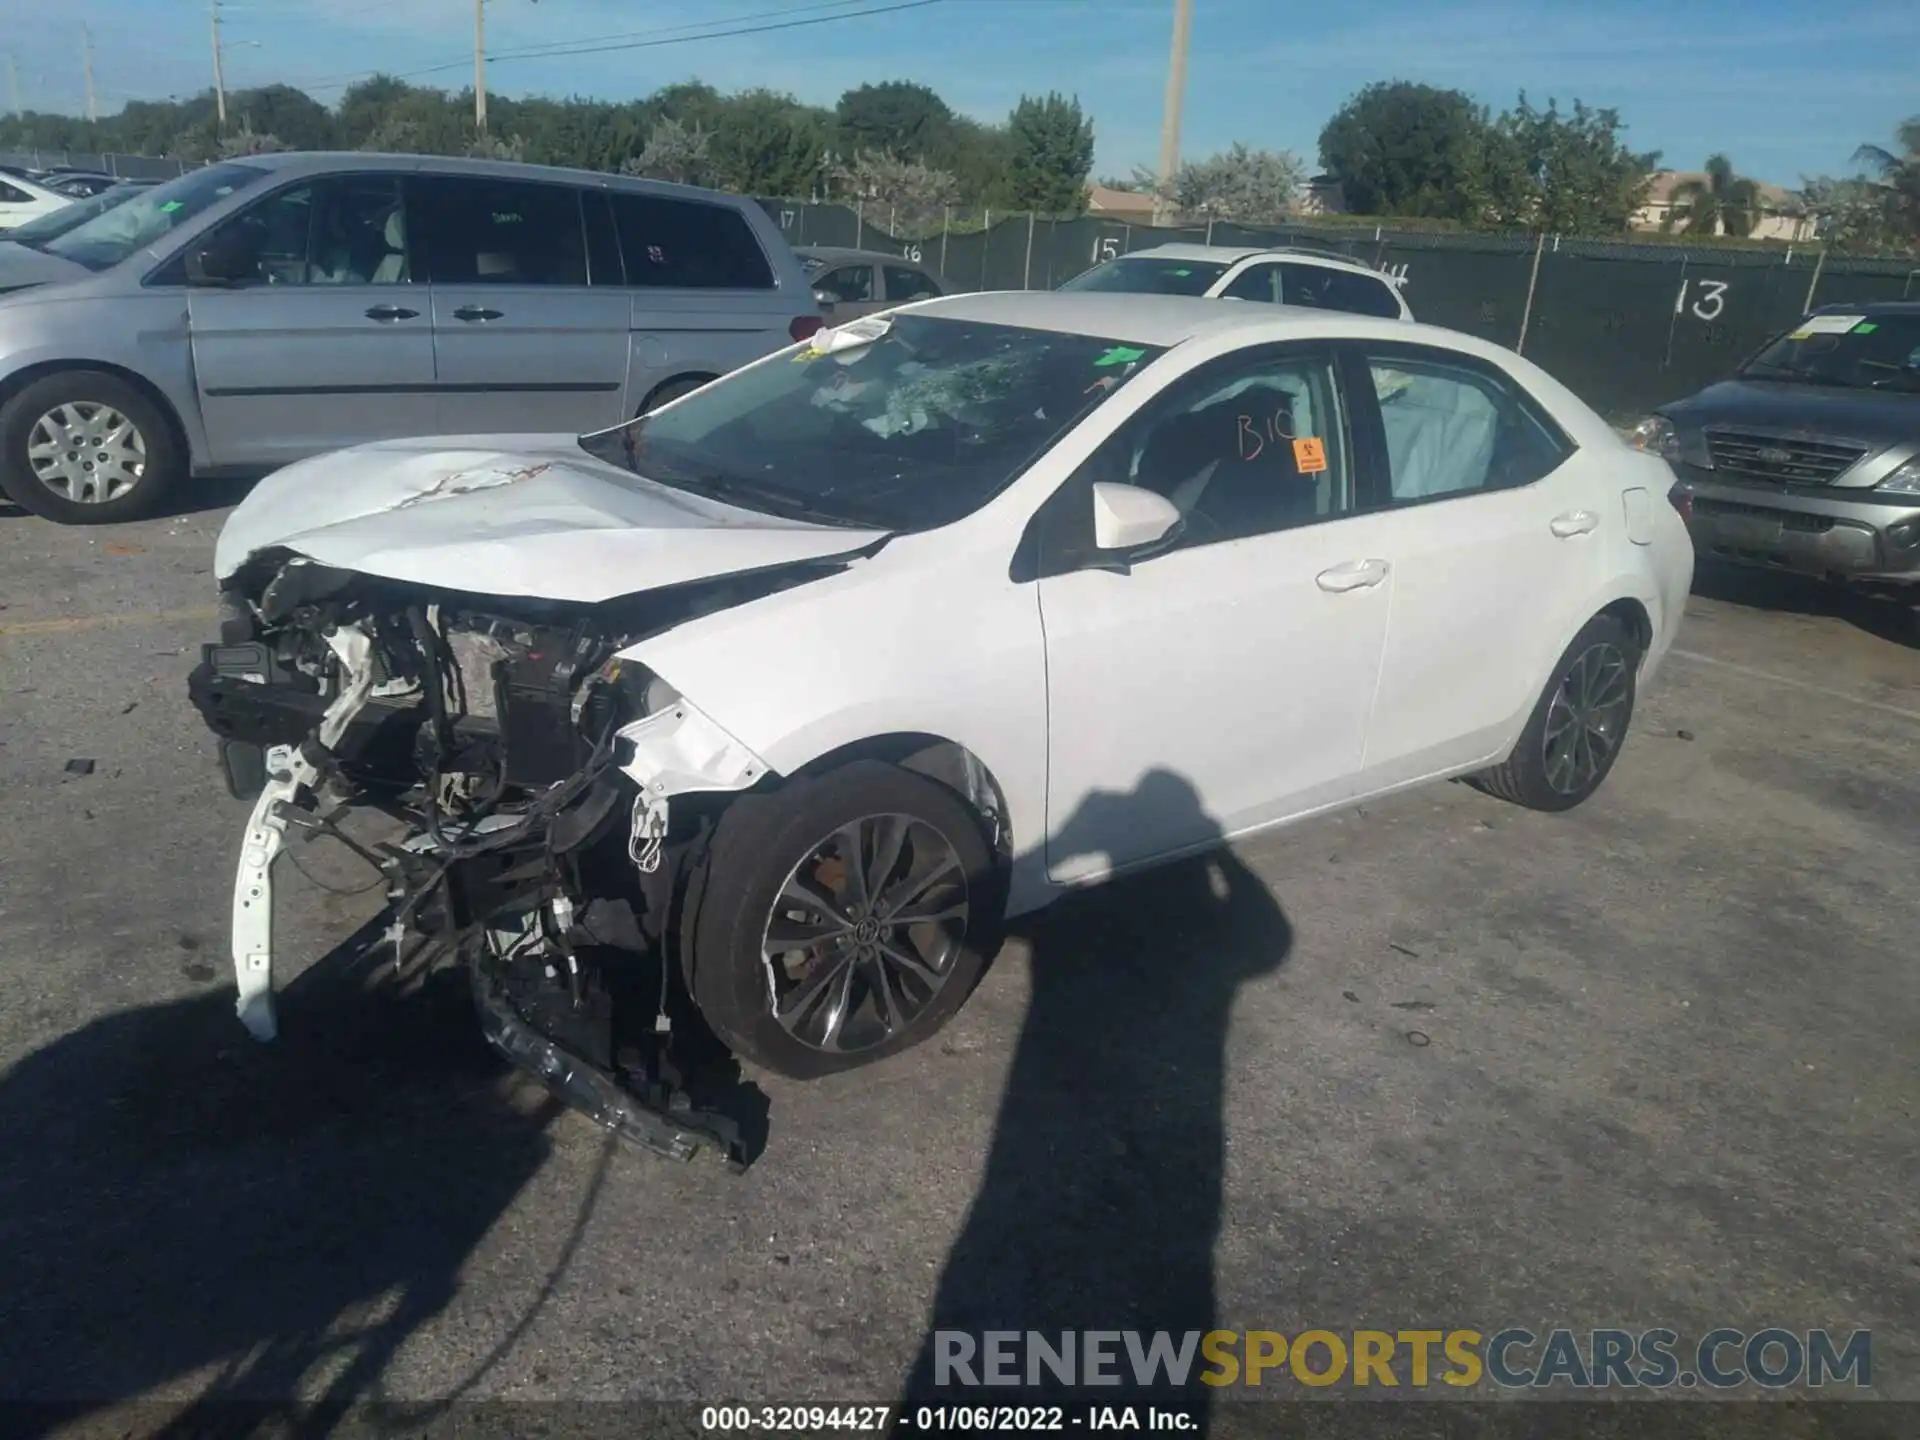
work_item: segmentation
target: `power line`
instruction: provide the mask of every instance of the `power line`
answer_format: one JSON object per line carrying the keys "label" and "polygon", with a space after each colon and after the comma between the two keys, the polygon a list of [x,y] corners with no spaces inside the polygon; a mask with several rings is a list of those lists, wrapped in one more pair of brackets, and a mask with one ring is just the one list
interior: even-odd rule
{"label": "power line", "polygon": [[[895,0],[891,3],[860,10],[753,25],[740,25],[698,34],[670,35],[665,32],[679,27],[664,27],[661,31],[631,33],[653,35],[657,38],[623,40],[619,37],[595,37],[567,42],[557,42],[555,48],[532,47],[499,53],[490,58],[496,61],[521,58],[558,58],[571,55],[643,49],[702,40],[723,39],[857,19],[933,6],[947,0]],[[375,75],[387,74],[394,79],[408,79],[464,68],[470,61],[464,58],[396,73],[375,71],[300,83],[300,88],[312,91],[339,89]],[[824,8],[818,3],[769,14],[792,14],[796,10],[812,10]],[[833,0],[844,5],[850,0]]]}

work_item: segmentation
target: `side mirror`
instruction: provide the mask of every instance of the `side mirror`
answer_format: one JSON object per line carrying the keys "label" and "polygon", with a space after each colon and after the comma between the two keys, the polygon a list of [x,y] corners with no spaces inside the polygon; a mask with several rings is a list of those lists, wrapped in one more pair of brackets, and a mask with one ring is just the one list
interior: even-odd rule
{"label": "side mirror", "polygon": [[815,290],[813,294],[814,298],[823,311],[831,311],[835,305],[834,297],[829,293],[823,290]]}
{"label": "side mirror", "polygon": [[1167,497],[1135,485],[1115,483],[1096,483],[1090,488],[1094,515],[1094,540],[1097,551],[1133,557],[1177,540],[1184,519],[1179,510]]}

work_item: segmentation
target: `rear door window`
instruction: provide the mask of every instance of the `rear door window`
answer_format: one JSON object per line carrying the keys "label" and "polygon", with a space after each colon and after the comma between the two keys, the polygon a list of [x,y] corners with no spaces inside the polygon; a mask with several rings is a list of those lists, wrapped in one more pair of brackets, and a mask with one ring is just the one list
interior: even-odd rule
{"label": "rear door window", "polygon": [[864,264],[841,266],[813,281],[813,289],[827,295],[836,303],[863,303],[873,300],[873,266]]}
{"label": "rear door window", "polygon": [[1386,318],[1399,318],[1401,313],[1396,294],[1386,282],[1371,276],[1325,266],[1297,263],[1281,266],[1283,301],[1287,304]]}
{"label": "rear door window", "polygon": [[775,287],[773,270],[750,223],[739,210],[726,206],[616,190],[609,193],[628,285],[636,287],[769,290]]}
{"label": "rear door window", "polygon": [[426,175],[410,182],[410,210],[422,233],[419,250],[424,256],[429,281],[441,284],[486,284],[584,286],[588,279],[580,191],[569,186],[474,177]]}
{"label": "rear door window", "polygon": [[939,288],[924,272],[906,267],[884,266],[885,299],[891,303],[901,303],[936,297],[940,294]]}
{"label": "rear door window", "polygon": [[1223,298],[1231,298],[1264,303],[1280,303],[1280,271],[1277,265],[1263,264],[1249,267],[1221,292]]}

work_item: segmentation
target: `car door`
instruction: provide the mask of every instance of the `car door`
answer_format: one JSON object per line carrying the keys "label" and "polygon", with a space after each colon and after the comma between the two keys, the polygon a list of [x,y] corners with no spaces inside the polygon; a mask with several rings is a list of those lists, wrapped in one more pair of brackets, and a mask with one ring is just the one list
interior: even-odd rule
{"label": "car door", "polygon": [[[1147,403],[1037,517],[1041,566],[1038,583],[1048,665],[1048,871],[1065,884],[1171,856],[1335,802],[1355,785],[1387,627],[1391,583],[1354,508],[1354,452],[1343,398],[1328,350],[1294,345],[1263,348],[1204,366]],[[1090,486],[1099,482],[1136,484],[1167,496],[1183,514],[1183,528],[1169,549],[1117,565],[1090,549]]]}
{"label": "car door", "polygon": [[433,341],[425,286],[413,284],[399,175],[382,173],[309,179],[283,187],[189,244],[192,249],[221,257],[222,270],[243,276],[236,282],[190,287],[187,304],[195,380],[212,462],[220,466],[278,465],[319,451],[385,438],[430,433],[436,428]]}
{"label": "car door", "polygon": [[1364,789],[1377,790],[1485,760],[1535,702],[1553,660],[1586,618],[1578,610],[1603,582],[1607,531],[1624,523],[1619,506],[1599,503],[1590,472],[1561,428],[1507,371],[1492,362],[1436,347],[1353,342],[1342,356],[1371,474],[1367,486],[1379,552],[1392,565],[1394,601],[1373,715],[1368,723]]}
{"label": "car door", "polygon": [[871,263],[859,262],[836,266],[813,281],[813,291],[827,297],[833,307],[827,318],[834,325],[875,312],[884,306],[877,298],[875,268]]}
{"label": "car door", "polygon": [[581,187],[488,176],[424,173],[414,181],[411,212],[416,218],[430,291],[439,405],[439,429],[447,433],[578,432],[622,421],[629,357],[629,299],[618,283],[594,285],[589,270]]}

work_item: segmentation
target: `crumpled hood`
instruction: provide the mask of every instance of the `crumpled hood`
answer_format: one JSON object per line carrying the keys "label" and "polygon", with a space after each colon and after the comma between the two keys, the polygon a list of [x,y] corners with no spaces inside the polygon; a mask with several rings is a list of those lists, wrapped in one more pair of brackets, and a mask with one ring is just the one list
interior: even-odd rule
{"label": "crumpled hood", "polygon": [[223,582],[259,551],[282,547],[329,566],[421,585],[478,593],[593,603],[670,585],[855,551],[885,538],[887,532],[820,525],[731,506],[650,481],[585,454],[573,436],[426,437],[380,442],[329,453],[290,465],[265,478],[230,516],[216,544],[215,574]]}

